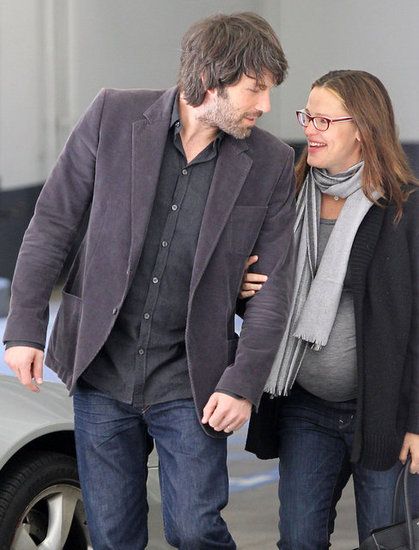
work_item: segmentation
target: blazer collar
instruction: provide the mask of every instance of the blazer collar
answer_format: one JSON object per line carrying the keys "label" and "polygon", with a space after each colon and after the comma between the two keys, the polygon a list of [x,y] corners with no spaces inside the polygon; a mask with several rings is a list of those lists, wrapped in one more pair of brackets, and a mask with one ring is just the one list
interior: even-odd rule
{"label": "blazer collar", "polygon": [[150,124],[160,121],[167,121],[169,125],[170,123],[173,110],[173,105],[176,98],[179,89],[175,86],[166,90],[142,115]]}
{"label": "blazer collar", "polygon": [[211,256],[214,252],[241,190],[247,178],[253,162],[250,156],[246,153],[248,146],[246,140],[238,140],[226,134],[222,142],[215,170],[203,216],[196,252],[191,282],[191,296],[192,296],[207,266]]}

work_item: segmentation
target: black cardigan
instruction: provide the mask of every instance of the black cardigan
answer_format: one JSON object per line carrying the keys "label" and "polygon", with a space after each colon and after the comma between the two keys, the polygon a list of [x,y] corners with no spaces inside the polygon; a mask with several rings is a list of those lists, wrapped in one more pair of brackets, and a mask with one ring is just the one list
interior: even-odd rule
{"label": "black cardigan", "polygon": [[[398,458],[405,432],[419,433],[419,190],[412,187],[412,192],[404,206],[402,219],[397,225],[394,221],[395,209],[393,205],[386,207],[372,206],[359,228],[353,244],[348,266],[349,284],[353,294],[355,315],[358,378],[357,421],[351,460],[371,469],[382,470],[390,468]],[[272,399],[264,393],[258,412],[252,414],[246,446],[247,450],[254,453],[260,458],[274,458],[279,456],[279,447],[277,425],[281,398]]]}

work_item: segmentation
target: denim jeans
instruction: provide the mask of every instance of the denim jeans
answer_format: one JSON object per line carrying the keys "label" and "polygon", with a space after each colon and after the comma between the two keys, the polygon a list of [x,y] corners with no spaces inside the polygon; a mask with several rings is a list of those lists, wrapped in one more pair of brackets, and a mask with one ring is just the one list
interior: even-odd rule
{"label": "denim jeans", "polygon": [[[396,478],[402,465],[398,463],[388,471],[374,471],[350,462],[350,456],[355,424],[355,402],[330,403],[313,396],[297,387],[283,400],[279,422],[280,450],[280,467],[279,495],[280,505],[279,522],[280,540],[277,547],[283,550],[324,550],[330,547],[330,537],[333,532],[336,515],[336,505],[346,484],[352,474],[354,484],[358,533],[360,542],[369,536],[371,530],[392,523],[392,502]],[[419,515],[419,477],[410,475],[415,514]]]}
{"label": "denim jeans", "polygon": [[141,411],[113,399],[109,396],[86,385],[79,385],[74,396],[75,430],[78,464],[83,496],[92,543],[95,550],[143,550],[147,544],[147,507],[146,490],[148,445],[148,434],[154,439],[159,456],[159,467],[163,517],[166,538],[170,545],[183,550],[234,550],[236,546],[220,514],[228,499],[228,476],[226,462],[226,440],[211,438],[205,434],[198,420],[192,399],[184,399],[150,406]]}

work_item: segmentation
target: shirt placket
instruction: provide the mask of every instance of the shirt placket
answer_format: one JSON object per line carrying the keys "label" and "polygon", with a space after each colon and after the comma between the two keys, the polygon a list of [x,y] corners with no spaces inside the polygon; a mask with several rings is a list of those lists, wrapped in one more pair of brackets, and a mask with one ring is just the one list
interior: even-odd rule
{"label": "shirt placket", "polygon": [[159,290],[162,279],[165,275],[165,271],[168,259],[171,249],[171,242],[176,229],[176,225],[180,210],[190,182],[191,175],[193,168],[185,165],[185,160],[179,163],[180,166],[175,189],[171,205],[168,207],[168,211],[151,280],[149,286],[141,320],[136,358],[135,381],[133,399],[134,406],[141,407],[145,405],[144,400],[144,391],[147,374],[147,352],[152,331],[153,317],[159,294]]}

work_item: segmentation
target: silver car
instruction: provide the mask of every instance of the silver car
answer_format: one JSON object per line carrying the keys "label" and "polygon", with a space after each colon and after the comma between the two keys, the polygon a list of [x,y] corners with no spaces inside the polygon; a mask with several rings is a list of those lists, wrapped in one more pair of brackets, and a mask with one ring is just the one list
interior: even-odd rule
{"label": "silver car", "polygon": [[[0,550],[92,550],[87,527],[77,472],[73,426],[72,402],[63,384],[48,382],[43,383],[40,394],[30,393],[14,377],[0,374]],[[148,487],[150,540],[148,548],[154,550],[170,548],[164,541],[161,517],[157,462],[157,457],[153,452],[149,461]]]}

